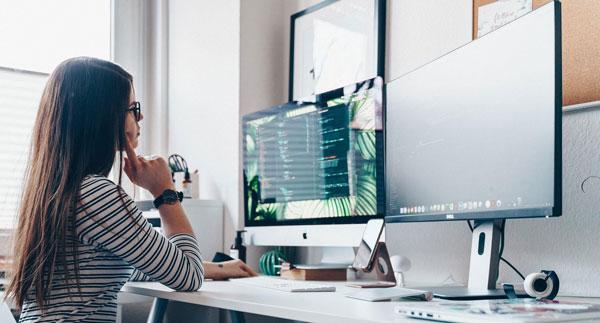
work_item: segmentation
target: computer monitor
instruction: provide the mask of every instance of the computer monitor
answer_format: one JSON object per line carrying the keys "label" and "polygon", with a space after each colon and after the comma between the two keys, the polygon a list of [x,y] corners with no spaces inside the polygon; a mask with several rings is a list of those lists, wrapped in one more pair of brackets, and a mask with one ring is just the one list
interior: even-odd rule
{"label": "computer monitor", "polygon": [[495,289],[498,271],[500,232],[504,223],[498,219],[560,216],[561,212],[561,155],[562,106],[560,2],[552,2],[387,84],[386,137],[386,223],[424,221],[475,220],[469,281],[470,293],[457,295],[462,298],[479,295],[479,291]]}
{"label": "computer monitor", "polygon": [[383,146],[383,82],[381,78],[376,78],[318,95],[315,102],[292,102],[242,116],[245,226],[249,240],[255,245],[321,246],[358,246],[366,223],[370,218],[384,217]]}

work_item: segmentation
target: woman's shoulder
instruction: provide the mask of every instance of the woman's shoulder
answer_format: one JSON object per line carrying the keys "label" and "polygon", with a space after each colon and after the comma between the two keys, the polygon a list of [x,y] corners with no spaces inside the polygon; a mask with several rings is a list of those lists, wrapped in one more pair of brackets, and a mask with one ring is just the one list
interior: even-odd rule
{"label": "woman's shoulder", "polygon": [[120,186],[105,176],[99,175],[86,175],[83,179],[79,188],[80,197],[84,198],[90,196],[94,196],[110,194],[123,195],[127,194],[122,190]]}
{"label": "woman's shoulder", "polygon": [[138,221],[135,215],[139,212],[133,200],[125,192],[120,186],[105,176],[95,175],[88,175],[82,180],[79,192],[77,204],[75,211],[75,225],[77,228],[80,240],[85,243],[90,243],[89,239],[98,234],[103,234],[122,224],[124,220],[130,218]]}
{"label": "woman's shoulder", "polygon": [[107,177],[102,175],[92,174],[88,174],[90,175],[87,175],[83,178],[82,183],[90,182],[103,181],[108,181],[114,184],[114,182]]}
{"label": "woman's shoulder", "polygon": [[113,205],[118,202],[124,203],[128,205],[133,203],[132,199],[126,193],[120,186],[105,176],[97,175],[89,175],[84,177],[81,183],[78,196],[78,212],[84,209],[102,208],[107,205]]}
{"label": "woman's shoulder", "polygon": [[81,191],[89,187],[106,185],[108,186],[115,187],[118,185],[105,176],[92,174],[84,177],[81,183],[80,187]]}

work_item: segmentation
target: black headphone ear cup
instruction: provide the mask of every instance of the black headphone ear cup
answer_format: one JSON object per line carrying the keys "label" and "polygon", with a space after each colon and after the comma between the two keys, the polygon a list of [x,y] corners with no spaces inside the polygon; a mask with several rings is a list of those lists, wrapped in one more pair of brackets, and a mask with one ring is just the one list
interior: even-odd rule
{"label": "black headphone ear cup", "polygon": [[551,292],[546,298],[552,300],[550,299],[554,299],[557,295],[559,290],[559,279],[557,274],[553,271],[542,270],[543,274],[544,272],[552,282],[553,287]]}

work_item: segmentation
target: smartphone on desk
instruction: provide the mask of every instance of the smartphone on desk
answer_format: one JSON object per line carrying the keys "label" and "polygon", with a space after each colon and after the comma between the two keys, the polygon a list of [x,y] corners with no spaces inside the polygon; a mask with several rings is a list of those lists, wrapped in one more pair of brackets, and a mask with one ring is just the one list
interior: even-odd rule
{"label": "smartphone on desk", "polygon": [[357,270],[370,271],[372,268],[374,261],[376,245],[379,241],[384,225],[384,219],[372,219],[368,221],[366,226],[352,266]]}

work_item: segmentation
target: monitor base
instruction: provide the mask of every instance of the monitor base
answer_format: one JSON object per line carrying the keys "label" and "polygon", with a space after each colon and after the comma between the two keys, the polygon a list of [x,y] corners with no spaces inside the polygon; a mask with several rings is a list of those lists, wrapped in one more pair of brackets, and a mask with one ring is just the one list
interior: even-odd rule
{"label": "monitor base", "polygon": [[[459,286],[453,286],[449,287],[442,287],[426,288],[424,289],[433,292],[434,297],[449,300],[475,300],[498,299],[504,299],[508,298],[503,289],[489,289],[487,290],[475,289]],[[522,298],[530,297],[522,291],[515,291],[517,297]]]}
{"label": "monitor base", "polygon": [[316,264],[294,264],[294,268],[305,270],[316,270],[337,269],[341,269],[345,270],[349,266],[351,266],[351,263],[318,263]]}

